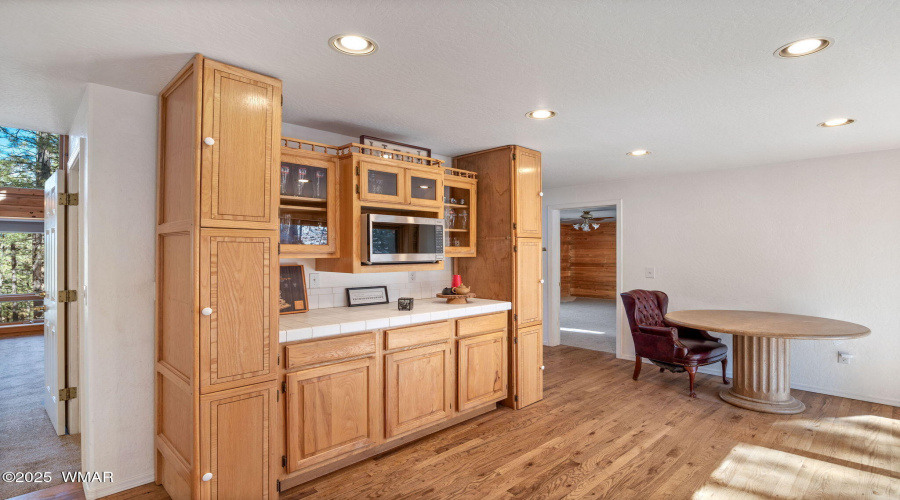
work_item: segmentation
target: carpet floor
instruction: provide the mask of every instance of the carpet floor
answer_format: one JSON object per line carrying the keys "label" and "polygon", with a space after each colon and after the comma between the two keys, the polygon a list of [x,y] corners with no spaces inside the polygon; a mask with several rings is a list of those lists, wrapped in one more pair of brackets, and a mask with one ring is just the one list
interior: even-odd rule
{"label": "carpet floor", "polygon": [[80,435],[57,436],[43,407],[42,397],[44,390],[43,357],[43,335],[34,335],[22,337],[0,338],[0,472],[52,472],[52,483],[0,483],[0,498],[8,498],[63,483],[59,472],[80,470]]}
{"label": "carpet floor", "polygon": [[611,353],[616,353],[616,301],[610,299],[574,298],[574,300],[562,300],[560,306],[560,343],[564,345]]}

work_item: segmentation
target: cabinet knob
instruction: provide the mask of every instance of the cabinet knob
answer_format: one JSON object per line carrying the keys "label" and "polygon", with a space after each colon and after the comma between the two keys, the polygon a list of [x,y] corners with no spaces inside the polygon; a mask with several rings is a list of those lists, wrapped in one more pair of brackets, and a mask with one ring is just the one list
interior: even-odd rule
{"label": "cabinet knob", "polygon": [[545,366],[543,365],[541,365],[540,369],[543,370],[545,369]]}
{"label": "cabinet knob", "polygon": [[208,307],[206,307],[201,310],[201,314],[205,316],[210,316],[212,313],[213,312],[212,308]]}
{"label": "cabinet knob", "polygon": [[541,278],[540,283],[543,284],[544,282],[543,278],[542,280]]}
{"label": "cabinet knob", "polygon": [[210,481],[213,477],[213,474],[209,472],[207,472],[201,477],[202,481],[206,482]]}
{"label": "cabinet knob", "polygon": [[542,197],[544,196],[544,194],[541,190],[541,192],[539,192],[539,196]]}
{"label": "cabinet knob", "polygon": [[207,145],[211,146],[215,144],[215,142],[214,138],[210,137],[206,137],[203,142]]}

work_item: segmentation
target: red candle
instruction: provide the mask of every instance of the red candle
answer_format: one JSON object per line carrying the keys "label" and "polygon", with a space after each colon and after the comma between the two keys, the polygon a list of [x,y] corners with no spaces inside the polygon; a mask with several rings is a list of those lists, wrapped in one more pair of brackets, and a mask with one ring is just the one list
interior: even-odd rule
{"label": "red candle", "polygon": [[457,287],[462,285],[461,275],[453,275],[452,280],[451,286],[453,287]]}

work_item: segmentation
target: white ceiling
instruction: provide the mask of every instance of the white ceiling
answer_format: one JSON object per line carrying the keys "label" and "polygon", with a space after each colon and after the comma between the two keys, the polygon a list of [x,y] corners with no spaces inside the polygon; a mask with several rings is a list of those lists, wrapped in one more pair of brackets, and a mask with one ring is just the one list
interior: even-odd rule
{"label": "white ceiling", "polygon": [[[156,95],[194,52],[284,79],[284,121],[349,135],[365,133],[431,147],[436,153],[452,155],[513,143],[543,151],[546,187],[663,173],[716,169],[900,147],[900,55],[900,3],[895,0],[684,0],[550,1],[520,0],[268,1],[4,0],[0,9],[0,124],[66,132],[76,110],[85,81]],[[380,50],[368,57],[343,56],[327,47],[328,38],[338,33],[359,33],[375,39]],[[819,54],[792,60],[776,59],[771,52],[788,42],[811,36],[831,36],[836,44]],[[535,108],[554,108],[560,116],[550,121],[529,121],[523,114]],[[856,118],[855,125],[832,129],[815,127],[822,120],[844,116]],[[625,157],[631,149],[650,149],[649,157]]]}

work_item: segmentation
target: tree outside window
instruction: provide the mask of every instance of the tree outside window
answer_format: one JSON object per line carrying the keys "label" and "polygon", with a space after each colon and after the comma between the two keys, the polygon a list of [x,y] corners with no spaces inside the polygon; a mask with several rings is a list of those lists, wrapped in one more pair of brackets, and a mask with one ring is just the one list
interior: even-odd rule
{"label": "tree outside window", "polygon": [[[59,168],[59,135],[14,128],[0,127],[0,187],[43,189],[44,182]],[[31,294],[44,292],[44,250],[43,233],[0,233],[0,295]],[[0,303],[0,324],[24,322],[42,318],[42,314],[33,310],[40,301],[10,301]]]}

